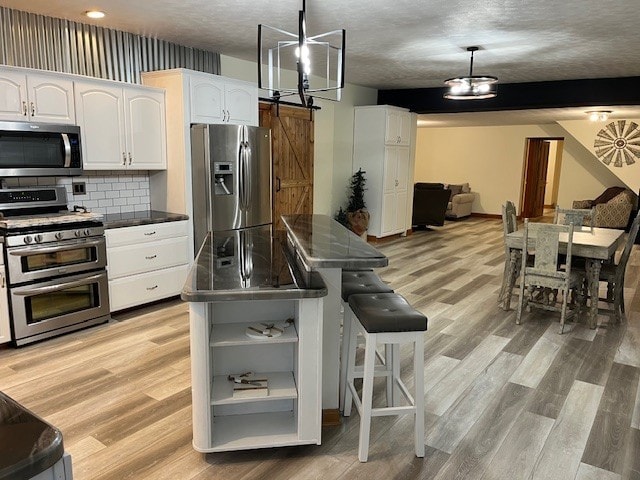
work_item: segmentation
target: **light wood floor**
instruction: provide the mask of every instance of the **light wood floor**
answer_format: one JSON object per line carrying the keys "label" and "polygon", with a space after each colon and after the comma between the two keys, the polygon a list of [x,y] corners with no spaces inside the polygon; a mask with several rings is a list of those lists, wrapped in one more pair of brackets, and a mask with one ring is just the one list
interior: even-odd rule
{"label": "light wood floor", "polygon": [[[628,270],[626,297],[628,322],[610,327],[607,316],[600,316],[601,325],[596,331],[573,323],[562,337],[557,333],[558,314],[525,313],[523,326],[514,325],[515,312],[499,310],[496,301],[504,263],[501,221],[472,218],[379,245],[391,263],[380,275],[429,317],[429,329],[425,336],[426,458],[418,459],[413,455],[411,418],[385,417],[373,419],[369,463],[362,464],[357,461],[358,417],[356,412],[340,426],[323,429],[323,445],[208,455],[199,454],[191,448],[191,410],[187,306],[178,300],[116,316],[114,322],[20,349],[0,348],[0,389],[61,429],[67,450],[72,454],[75,480],[129,479],[398,479],[417,478],[520,479],[599,479],[640,478],[640,291],[636,290],[640,273],[640,252],[634,251]],[[410,365],[407,357],[403,366],[411,389]]]}

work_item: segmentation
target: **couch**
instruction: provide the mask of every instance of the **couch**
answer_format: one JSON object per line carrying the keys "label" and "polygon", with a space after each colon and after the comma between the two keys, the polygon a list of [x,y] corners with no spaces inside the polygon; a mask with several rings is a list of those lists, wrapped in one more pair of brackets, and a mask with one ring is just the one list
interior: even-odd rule
{"label": "couch", "polygon": [[[572,208],[577,209],[586,209],[595,208],[594,227],[615,228],[623,229],[628,226],[629,218],[634,206],[635,198],[635,194],[623,187],[610,187],[598,197],[592,200],[578,200],[573,202]],[[590,219],[585,219],[585,221],[590,221]]]}
{"label": "couch", "polygon": [[445,188],[451,190],[451,197],[446,210],[445,215],[447,219],[456,219],[469,216],[471,214],[473,202],[475,198],[475,194],[470,191],[469,183],[462,184],[445,184]]}
{"label": "couch", "polygon": [[444,188],[444,184],[440,183],[415,183],[414,188],[412,219],[412,226],[421,227],[426,227],[427,225],[440,226],[444,225],[445,215],[451,194],[450,190]]}

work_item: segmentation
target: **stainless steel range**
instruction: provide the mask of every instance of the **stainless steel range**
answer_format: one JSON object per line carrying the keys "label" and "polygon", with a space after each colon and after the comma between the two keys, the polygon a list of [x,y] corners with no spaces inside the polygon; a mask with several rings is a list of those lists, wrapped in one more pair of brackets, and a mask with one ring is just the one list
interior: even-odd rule
{"label": "stainless steel range", "polygon": [[71,212],[67,210],[65,187],[35,187],[29,188],[0,190],[0,231],[4,236],[4,251],[9,290],[12,337],[13,343],[19,346],[110,320],[107,274],[106,269],[106,246],[101,215],[87,212]]}

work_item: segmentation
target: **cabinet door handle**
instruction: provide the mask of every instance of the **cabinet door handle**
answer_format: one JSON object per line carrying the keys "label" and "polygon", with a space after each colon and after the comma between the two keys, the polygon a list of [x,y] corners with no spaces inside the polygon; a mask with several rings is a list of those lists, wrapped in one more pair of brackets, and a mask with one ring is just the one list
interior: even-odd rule
{"label": "cabinet door handle", "polygon": [[156,233],[156,231],[154,231],[150,232],[144,233],[145,236],[149,236],[157,234]]}
{"label": "cabinet door handle", "polygon": [[34,116],[35,114],[35,107],[34,102],[32,102],[30,103],[31,111],[31,115]]}
{"label": "cabinet door handle", "polygon": [[157,254],[155,254],[150,256],[146,256],[144,257],[148,260],[151,260],[157,258]]}
{"label": "cabinet door handle", "polygon": [[395,182],[395,186],[398,187],[399,183],[399,182],[396,178]]}
{"label": "cabinet door handle", "polygon": [[23,115],[26,116],[27,116],[28,112],[27,106],[27,102],[25,101],[22,102],[23,106]]}
{"label": "cabinet door handle", "polygon": [[279,192],[281,189],[281,178],[276,176],[276,192]]}
{"label": "cabinet door handle", "polygon": [[132,163],[132,156],[130,152],[129,153],[129,163],[127,164],[131,165]]}
{"label": "cabinet door handle", "polygon": [[149,291],[156,290],[154,289],[158,288],[158,285],[155,285],[151,287],[147,287],[146,290]]}
{"label": "cabinet door handle", "polygon": [[123,160],[123,161],[122,165],[126,165],[126,155],[124,151],[122,154]]}

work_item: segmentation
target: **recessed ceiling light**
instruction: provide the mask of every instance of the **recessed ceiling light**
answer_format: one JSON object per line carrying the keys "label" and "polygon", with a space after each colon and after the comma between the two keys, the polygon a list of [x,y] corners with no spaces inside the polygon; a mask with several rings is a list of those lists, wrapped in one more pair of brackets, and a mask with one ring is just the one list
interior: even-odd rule
{"label": "recessed ceiling light", "polygon": [[101,11],[97,10],[92,10],[85,12],[85,15],[90,18],[95,19],[100,19],[105,17],[105,13]]}

